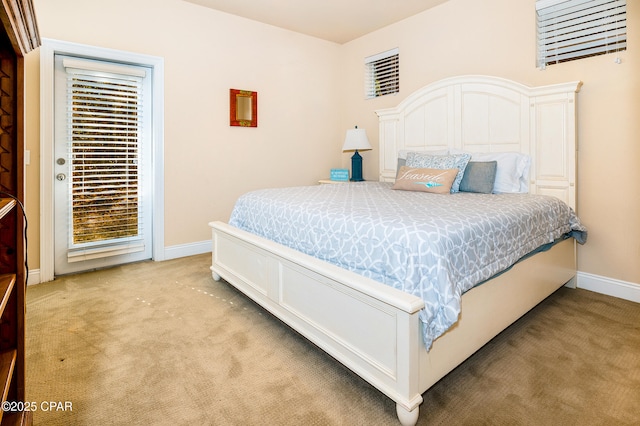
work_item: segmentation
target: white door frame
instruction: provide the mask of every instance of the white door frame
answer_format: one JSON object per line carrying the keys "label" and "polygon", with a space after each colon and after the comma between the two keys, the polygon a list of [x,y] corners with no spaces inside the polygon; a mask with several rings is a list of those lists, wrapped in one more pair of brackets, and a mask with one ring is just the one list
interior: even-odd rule
{"label": "white door frame", "polygon": [[40,275],[40,282],[50,281],[54,279],[54,195],[53,191],[54,177],[54,54],[62,54],[114,61],[151,67],[153,71],[152,153],[153,159],[152,172],[153,214],[152,225],[153,241],[152,256],[153,260],[160,261],[165,259],[164,236],[164,76],[164,58],[43,38],[40,50]]}

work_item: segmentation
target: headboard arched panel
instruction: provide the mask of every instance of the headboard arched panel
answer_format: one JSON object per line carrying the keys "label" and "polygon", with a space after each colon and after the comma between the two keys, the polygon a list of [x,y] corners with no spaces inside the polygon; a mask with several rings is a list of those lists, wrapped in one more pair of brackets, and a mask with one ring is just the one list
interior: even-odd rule
{"label": "headboard arched panel", "polygon": [[575,209],[576,139],[576,97],[582,82],[574,82],[538,87],[529,87],[506,79],[484,76],[461,76],[445,79],[428,85],[410,95],[396,107],[376,111],[379,117],[380,181],[391,181],[395,179],[398,155],[402,151],[426,151],[461,150],[469,152],[520,152],[531,156],[530,193],[553,195],[561,199]]}

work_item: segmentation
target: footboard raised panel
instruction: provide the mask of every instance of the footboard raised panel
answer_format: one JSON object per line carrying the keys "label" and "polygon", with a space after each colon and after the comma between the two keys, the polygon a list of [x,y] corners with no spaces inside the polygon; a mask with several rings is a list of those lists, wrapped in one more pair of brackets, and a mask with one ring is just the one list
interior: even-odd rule
{"label": "footboard raised panel", "polygon": [[332,340],[347,350],[364,359],[374,368],[394,381],[397,381],[397,360],[396,347],[397,313],[388,306],[366,297],[333,281],[309,272],[288,262],[280,263],[279,283],[280,287],[280,297],[279,304],[327,338]]}
{"label": "footboard raised panel", "polygon": [[271,242],[264,240],[220,222],[210,223],[213,230],[213,257],[212,272],[223,278],[382,392],[408,411],[416,409],[422,401],[419,385],[419,352],[424,349],[420,338],[418,313],[424,305],[421,299]]}
{"label": "footboard raised panel", "polygon": [[[213,241],[213,264],[225,271],[234,273],[236,279],[252,288],[256,291],[266,296],[268,295],[267,283],[269,282],[268,277],[269,273],[268,268],[268,258],[262,253],[248,244],[239,243],[228,236],[224,234],[214,234]],[[227,276],[224,272],[216,270],[222,276]]]}

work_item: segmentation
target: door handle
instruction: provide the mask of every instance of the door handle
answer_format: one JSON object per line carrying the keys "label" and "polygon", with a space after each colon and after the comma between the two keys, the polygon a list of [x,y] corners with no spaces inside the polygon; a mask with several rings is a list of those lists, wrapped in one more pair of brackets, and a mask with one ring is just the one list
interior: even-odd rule
{"label": "door handle", "polygon": [[60,173],[56,175],[56,179],[59,181],[64,181],[66,179],[66,175],[64,173]]}

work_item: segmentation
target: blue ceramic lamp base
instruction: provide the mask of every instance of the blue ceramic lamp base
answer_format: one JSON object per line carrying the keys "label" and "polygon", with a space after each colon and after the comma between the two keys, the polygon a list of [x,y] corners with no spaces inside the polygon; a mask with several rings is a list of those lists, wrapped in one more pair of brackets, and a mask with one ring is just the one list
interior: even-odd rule
{"label": "blue ceramic lamp base", "polygon": [[354,154],[351,158],[352,162],[352,176],[350,181],[355,182],[364,181],[362,174],[362,158],[356,149]]}

